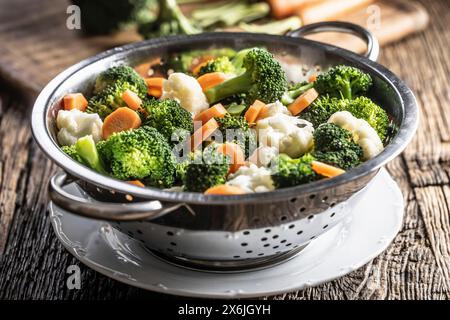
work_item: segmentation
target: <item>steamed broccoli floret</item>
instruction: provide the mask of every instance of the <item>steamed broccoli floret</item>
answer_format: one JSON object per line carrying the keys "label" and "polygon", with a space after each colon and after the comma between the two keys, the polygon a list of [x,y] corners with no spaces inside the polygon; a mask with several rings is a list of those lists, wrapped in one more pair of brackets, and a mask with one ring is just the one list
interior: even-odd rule
{"label": "steamed broccoli floret", "polygon": [[357,118],[364,119],[373,127],[380,137],[381,141],[384,141],[387,135],[390,126],[390,122],[386,111],[376,104],[370,98],[362,96],[350,101],[346,109],[346,110],[353,114]]}
{"label": "steamed broccoli floret", "polygon": [[190,21],[183,15],[175,0],[158,0],[159,7],[159,11],[157,19],[149,23],[141,24],[138,29],[139,33],[145,38],[148,39],[156,37],[180,34],[195,34],[201,32],[201,30],[192,25]]}
{"label": "steamed broccoli floret", "polygon": [[133,85],[128,82],[117,82],[110,85],[100,92],[92,97],[89,101],[88,106],[85,112],[92,113],[96,113],[103,119],[115,110],[120,107],[125,107],[128,105],[123,101],[122,96],[123,92],[128,89],[138,94],[140,89],[134,85]]}
{"label": "steamed broccoli floret", "polygon": [[354,67],[342,65],[339,65],[332,68],[327,72],[318,76],[314,85],[317,91],[321,94],[327,94],[333,97],[342,97],[348,99],[352,99],[359,95],[365,94],[369,89],[372,84],[372,79],[370,75]]}
{"label": "steamed broccoli floret", "polygon": [[205,65],[201,67],[197,75],[200,76],[207,73],[216,72],[222,72],[228,74],[232,74],[236,72],[234,66],[231,62],[227,56],[222,56],[210,61]]}
{"label": "steamed broccoli floret", "polygon": [[193,123],[191,113],[180,106],[180,104],[175,100],[166,99],[168,100],[148,100],[148,102],[143,104],[144,107],[148,115],[143,124],[157,129],[161,134],[165,136],[168,142],[171,143],[176,141],[179,142],[193,131]]}
{"label": "steamed broccoli floret", "polygon": [[256,133],[249,126],[247,122],[244,117],[240,116],[233,116],[228,113],[222,118],[215,118],[215,119],[219,125],[219,130],[221,131],[222,135],[224,141],[234,142],[240,145],[243,150],[245,150],[246,159],[256,147]]}
{"label": "steamed broccoli floret", "polygon": [[328,96],[324,96],[317,99],[304,111],[300,114],[300,118],[304,119],[312,123],[314,127],[316,127],[323,123],[327,122],[330,116],[334,113],[340,111],[348,111],[358,118],[366,120],[376,131],[383,142],[388,132],[389,124],[389,119],[386,112],[369,98],[365,97],[361,97],[351,100],[345,99],[331,98]]}
{"label": "steamed broccoli floret", "polygon": [[147,94],[147,86],[143,78],[132,68],[124,65],[112,67],[101,73],[96,79],[94,89],[94,94],[99,93],[107,87],[116,83],[128,83],[135,87],[138,91],[136,92],[140,98],[144,98]]}
{"label": "steamed broccoli floret", "polygon": [[229,169],[229,159],[224,155],[217,152],[215,147],[213,146],[205,149],[202,153],[196,154],[194,159],[188,164],[185,170],[183,180],[185,190],[193,192],[203,192],[209,188],[219,184],[225,183],[227,174]]}
{"label": "steamed broccoli floret", "polygon": [[290,86],[287,91],[283,94],[281,98],[281,102],[285,105],[288,105],[294,102],[294,100],[309,89],[313,87],[315,83],[311,83],[309,82],[305,81]]}
{"label": "steamed broccoli floret", "polygon": [[331,123],[326,123],[320,125],[313,133],[315,146],[313,154],[316,159],[322,162],[347,170],[360,164],[363,156],[363,152],[361,147],[353,141],[351,132],[342,128],[335,124]]}
{"label": "steamed broccoli floret", "polygon": [[91,135],[86,136],[78,139],[74,145],[70,146],[63,146],[62,150],[72,158],[77,161],[91,168],[100,173],[106,173],[104,166],[97,150],[96,144]]}
{"label": "steamed broccoli floret", "polygon": [[105,164],[114,177],[123,180],[142,180],[146,185],[158,187],[170,187],[174,182],[176,164],[176,160],[164,136],[159,133],[156,129],[147,126],[143,126],[137,129],[119,132],[112,135],[106,140],[98,143],[97,147],[102,158]]}
{"label": "steamed broccoli floret", "polygon": [[274,59],[273,55],[264,49],[254,48],[247,52],[244,59],[243,66],[246,70],[244,73],[209,89],[205,93],[210,103],[216,102],[230,96],[240,93],[247,93],[246,98],[246,103],[252,103],[257,99],[269,104],[280,99],[282,95],[287,89],[287,82],[285,73],[278,62]]}
{"label": "steamed broccoli floret", "polygon": [[304,112],[300,113],[299,117],[308,121],[312,123],[314,127],[318,127],[321,123],[326,123],[331,115],[336,112],[345,110],[349,100],[334,98],[327,96],[323,96],[314,100],[314,101]]}
{"label": "steamed broccoli floret", "polygon": [[152,10],[156,0],[72,0],[72,3],[80,7],[81,13],[81,26],[83,31],[90,34],[107,34],[119,30],[124,25],[131,22],[144,22],[152,19]]}
{"label": "steamed broccoli floret", "polygon": [[311,163],[314,159],[313,155],[307,154],[303,155],[301,158],[295,159],[290,158],[287,154],[279,154],[274,160],[273,165],[271,168],[271,176],[273,181],[276,188],[290,187],[310,182],[316,180],[317,176],[311,167]]}

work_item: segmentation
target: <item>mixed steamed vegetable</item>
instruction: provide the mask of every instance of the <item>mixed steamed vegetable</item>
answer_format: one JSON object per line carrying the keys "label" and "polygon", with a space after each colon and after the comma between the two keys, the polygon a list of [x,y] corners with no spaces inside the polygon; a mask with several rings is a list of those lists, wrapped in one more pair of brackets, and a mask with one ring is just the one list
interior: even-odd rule
{"label": "mixed steamed vegetable", "polygon": [[379,154],[387,140],[391,124],[385,111],[366,95],[373,83],[370,75],[354,67],[342,65],[335,66],[320,74],[310,76],[308,80],[295,83],[288,81],[284,67],[270,52],[261,48],[248,48],[237,52],[231,49],[199,50],[173,55],[142,76],[131,67],[122,65],[112,67],[97,75],[92,93],[87,100],[82,93],[69,93],[63,99],[63,109],[57,114],[58,139],[63,151],[72,158],[98,172],[136,185],[209,194],[239,194],[270,191],[275,189],[290,187],[340,175]]}

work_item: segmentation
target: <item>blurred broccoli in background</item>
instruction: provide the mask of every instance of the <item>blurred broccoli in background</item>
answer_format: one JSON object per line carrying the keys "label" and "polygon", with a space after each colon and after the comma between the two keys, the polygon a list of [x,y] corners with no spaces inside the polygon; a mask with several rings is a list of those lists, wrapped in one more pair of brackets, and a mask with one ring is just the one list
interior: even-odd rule
{"label": "blurred broccoli in background", "polygon": [[169,145],[164,136],[159,133],[156,129],[148,126],[143,126],[134,130],[121,131],[110,136],[107,140],[101,141],[97,144],[98,151],[107,169],[115,177],[122,180],[133,180],[137,179],[143,181],[145,185],[165,188],[172,186],[175,180],[176,164],[176,160]]}
{"label": "blurred broccoli in background", "polygon": [[178,6],[175,0],[158,0],[159,8],[157,19],[153,21],[139,25],[138,31],[144,38],[149,39],[155,37],[182,34],[194,34],[202,32],[192,24],[190,20],[185,17]]}
{"label": "blurred broccoli in background", "polygon": [[216,72],[222,72],[228,74],[232,74],[236,73],[236,68],[235,70],[234,66],[230,60],[227,56],[222,56],[212,60],[208,61],[205,65],[201,67],[197,75],[198,76],[200,76],[207,73]]}
{"label": "blurred broccoli in background", "polygon": [[89,34],[108,34],[119,30],[125,25],[131,23],[143,23],[153,19],[153,14],[156,4],[156,0],[72,0],[72,3],[80,7],[81,13],[81,26],[83,31]]}
{"label": "blurred broccoli in background", "polygon": [[169,58],[167,62],[167,68],[172,69],[177,72],[181,72],[189,74],[194,74],[194,70],[203,64],[220,57],[227,57],[230,59],[236,55],[236,51],[230,48],[210,48],[212,49],[193,50],[176,54],[172,54]]}
{"label": "blurred broccoli in background", "polygon": [[302,25],[301,20],[298,16],[293,16],[285,19],[272,21],[267,23],[259,24],[249,24],[245,22],[239,23],[239,27],[243,30],[249,32],[255,33],[276,34],[284,34],[288,32],[300,28]]}
{"label": "blurred broccoli in background", "polygon": [[331,123],[323,123],[314,132],[314,149],[313,156],[319,161],[347,170],[360,164],[363,156],[363,152],[361,147],[353,141],[351,132],[342,128],[335,124]]}
{"label": "blurred broccoli in background", "polygon": [[294,186],[302,184],[316,180],[317,174],[313,170],[311,166],[312,161],[316,159],[310,154],[306,154],[299,158],[295,159],[290,158],[287,154],[280,154],[273,160],[273,164],[271,168],[271,176],[273,181],[276,188],[282,188]]}

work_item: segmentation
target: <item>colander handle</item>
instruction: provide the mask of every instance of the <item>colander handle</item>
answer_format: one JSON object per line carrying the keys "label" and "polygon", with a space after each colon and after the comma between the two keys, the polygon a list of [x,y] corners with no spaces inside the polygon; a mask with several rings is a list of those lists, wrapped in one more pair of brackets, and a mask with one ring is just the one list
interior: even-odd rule
{"label": "colander handle", "polygon": [[49,197],[54,203],[63,209],[75,214],[87,217],[101,220],[118,221],[151,220],[162,216],[184,205],[183,203],[171,204],[163,204],[159,201],[155,200],[143,202],[125,203],[120,203],[102,202],[88,199],[74,195],[66,191],[63,187],[72,181],[70,180],[65,172],[59,172],[52,177],[49,183]]}
{"label": "colander handle", "polygon": [[360,38],[365,42],[367,46],[367,50],[364,56],[373,61],[377,60],[379,53],[379,43],[375,35],[368,30],[356,24],[351,23],[347,22],[337,21],[327,21],[325,22],[320,22],[306,25],[294,30],[290,31],[286,34],[287,36],[298,37],[302,37],[311,34],[326,32],[337,32],[351,34],[356,36]]}

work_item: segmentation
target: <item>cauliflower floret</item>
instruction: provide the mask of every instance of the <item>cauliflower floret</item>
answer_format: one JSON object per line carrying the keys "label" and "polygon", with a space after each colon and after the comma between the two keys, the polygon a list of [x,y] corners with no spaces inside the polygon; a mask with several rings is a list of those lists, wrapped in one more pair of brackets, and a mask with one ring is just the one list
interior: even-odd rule
{"label": "cauliflower floret", "polygon": [[270,191],[275,189],[271,176],[271,172],[267,168],[261,167],[258,168],[255,164],[251,164],[248,166],[243,166],[239,168],[239,170],[229,176],[229,180],[225,184],[239,187],[247,193],[259,192],[263,192]]}
{"label": "cauliflower floret", "polygon": [[249,158],[248,160],[252,163],[259,167],[263,166],[266,167],[270,164],[271,160],[278,155],[278,151],[277,148],[268,146],[261,146],[256,149],[255,150]]}
{"label": "cauliflower floret", "polygon": [[207,99],[200,85],[196,79],[183,73],[172,73],[163,83],[163,91],[161,99],[173,99],[179,102],[182,107],[195,115],[196,114],[208,108],[209,106]]}
{"label": "cauliflower floret", "polygon": [[76,109],[69,110],[71,111],[61,110],[59,111],[57,116],[56,123],[59,130],[57,136],[58,142],[63,146],[69,146],[75,144],[78,139],[91,134],[96,143],[102,139],[102,129],[103,123],[99,115],[95,113],[91,114],[83,112]]}
{"label": "cauliflower floret", "polygon": [[257,121],[255,129],[256,128],[258,135],[259,143],[264,146],[268,146],[278,148],[280,153],[284,153],[293,158],[297,158],[307,152],[313,146],[313,133],[314,129],[311,123],[305,120],[282,113],[275,113],[274,115]]}
{"label": "cauliflower floret", "polygon": [[262,117],[259,116],[261,119],[274,116],[275,115],[278,113],[282,113],[287,115],[291,115],[291,114],[287,108],[279,101],[275,101],[277,102],[271,103],[266,105],[266,108]]}
{"label": "cauliflower floret", "polygon": [[352,132],[353,140],[359,145],[360,145],[363,151],[363,155],[364,161],[374,157],[380,153],[384,148],[381,140],[375,129],[371,127],[369,123],[363,119],[359,119],[353,116],[350,112],[346,111],[335,112],[329,119],[328,122],[333,123],[351,132]]}

